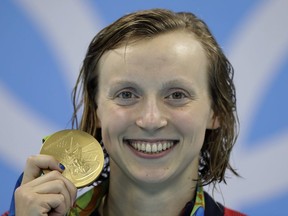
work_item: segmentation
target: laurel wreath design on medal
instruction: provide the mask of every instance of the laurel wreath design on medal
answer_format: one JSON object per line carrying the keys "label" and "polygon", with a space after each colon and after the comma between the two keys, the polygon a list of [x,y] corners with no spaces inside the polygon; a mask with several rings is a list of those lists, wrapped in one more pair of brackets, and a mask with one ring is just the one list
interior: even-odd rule
{"label": "laurel wreath design on medal", "polygon": [[91,135],[83,131],[70,129],[71,130],[65,130],[59,131],[53,134],[46,139],[40,151],[40,154],[50,155],[54,157],[61,163],[66,167],[62,174],[72,182],[73,182],[76,187],[79,188],[92,184],[97,178],[100,175],[104,165],[104,154],[101,146],[97,140]]}

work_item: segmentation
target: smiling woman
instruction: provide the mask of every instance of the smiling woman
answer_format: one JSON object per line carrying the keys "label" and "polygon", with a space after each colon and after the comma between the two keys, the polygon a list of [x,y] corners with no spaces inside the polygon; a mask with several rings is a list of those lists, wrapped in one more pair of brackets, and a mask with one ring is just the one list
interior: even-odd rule
{"label": "smiling woman", "polygon": [[[97,115],[102,132],[103,141],[111,159],[111,167],[121,167],[122,172],[117,173],[116,179],[123,179],[124,183],[129,180],[124,177],[129,177],[140,182],[152,182],[162,184],[168,180],[175,183],[189,178],[197,179],[198,173],[197,164],[199,160],[198,156],[204,140],[206,128],[213,128],[212,124],[215,122],[214,128],[218,126],[212,109],[208,92],[207,71],[207,59],[200,43],[184,31],[178,31],[165,33],[147,40],[139,41],[107,52],[101,57],[98,68],[99,74],[99,81],[96,103],[98,104]],[[140,151],[131,151],[131,148],[127,148],[127,144],[132,145],[136,143],[142,146]],[[110,88],[117,85],[120,81],[122,86],[113,92],[113,98],[109,97]],[[162,152],[151,154],[152,147],[159,143],[157,148],[162,146]],[[177,191],[178,185],[174,184],[169,187],[170,192]],[[196,182],[191,182],[191,187],[195,187]],[[193,98],[189,93],[194,92]],[[167,143],[170,147],[174,148],[167,148]],[[195,167],[191,171],[190,167]],[[178,171],[180,175],[175,175]],[[186,200],[190,198],[190,193]],[[158,159],[157,161],[151,159]]]}
{"label": "smiling woman", "polygon": [[[233,69],[204,22],[191,13],[176,13],[162,9],[153,9],[132,13],[124,16],[98,33],[90,44],[78,79],[74,91],[74,126],[89,133],[102,142],[106,157],[106,168],[96,183],[76,199],[76,187],[60,173],[64,170],[52,156],[40,155],[28,158],[21,185],[15,191],[15,203],[17,215],[29,215],[39,213],[51,214],[49,213],[77,215],[211,215],[244,215],[229,209],[214,201],[203,189],[203,185],[225,181],[226,168],[238,175],[229,163],[229,157],[237,135],[237,121],[235,91],[232,79]],[[84,107],[79,126],[77,114],[82,105]],[[48,168],[55,170],[39,177],[40,171]],[[81,100],[77,101],[79,93]]]}

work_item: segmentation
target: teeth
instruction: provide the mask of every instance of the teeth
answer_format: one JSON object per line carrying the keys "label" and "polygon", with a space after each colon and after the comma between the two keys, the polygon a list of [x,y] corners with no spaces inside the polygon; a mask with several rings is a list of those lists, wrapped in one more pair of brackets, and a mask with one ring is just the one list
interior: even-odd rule
{"label": "teeth", "polygon": [[139,151],[152,154],[155,153],[159,153],[168,149],[172,147],[173,147],[174,143],[173,141],[160,141],[152,143],[151,142],[137,141],[130,141],[131,146],[138,151]]}
{"label": "teeth", "polygon": [[166,150],[167,146],[167,144],[165,142],[163,145],[163,150]]}
{"label": "teeth", "polygon": [[161,142],[157,147],[157,151],[160,152],[161,152],[163,148],[162,147]]}
{"label": "teeth", "polygon": [[[152,150],[151,145],[146,145],[146,147],[145,151],[147,152],[151,152],[151,148]],[[143,145],[143,144],[142,143],[142,145]]]}
{"label": "teeth", "polygon": [[154,143],[152,146],[152,151],[153,153],[157,152],[157,145]]}
{"label": "teeth", "polygon": [[[145,151],[146,149],[145,145],[146,144],[142,143],[141,148],[142,151]],[[140,150],[140,149],[139,148],[139,150]]]}

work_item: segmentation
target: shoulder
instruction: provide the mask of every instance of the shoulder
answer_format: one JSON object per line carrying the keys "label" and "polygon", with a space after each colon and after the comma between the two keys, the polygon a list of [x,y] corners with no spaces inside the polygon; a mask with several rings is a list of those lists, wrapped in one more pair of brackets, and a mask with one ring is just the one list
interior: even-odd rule
{"label": "shoulder", "polygon": [[237,211],[230,209],[215,201],[208,193],[204,192],[205,200],[205,216],[246,216],[246,215]]}

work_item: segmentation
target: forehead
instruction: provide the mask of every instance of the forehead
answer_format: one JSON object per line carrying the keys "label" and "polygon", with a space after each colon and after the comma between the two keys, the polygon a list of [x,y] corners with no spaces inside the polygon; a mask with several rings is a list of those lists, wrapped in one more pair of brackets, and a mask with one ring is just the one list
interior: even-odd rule
{"label": "forehead", "polygon": [[126,71],[130,76],[134,74],[138,76],[142,73],[150,73],[155,76],[160,72],[167,74],[176,74],[180,77],[182,72],[189,72],[197,74],[206,73],[207,65],[207,59],[206,54],[201,44],[192,33],[188,33],[184,31],[177,31],[159,35],[153,38],[149,39],[138,40],[116,49],[107,51],[100,59],[98,66],[100,77],[105,74],[105,76],[116,76],[115,71]]}
{"label": "forehead", "polygon": [[125,45],[121,46],[117,49],[106,51],[100,59],[98,66],[102,68],[111,65],[111,63],[118,61],[118,63],[132,64],[141,65],[148,63],[146,62],[157,64],[162,62],[166,62],[168,64],[179,63],[183,62],[187,60],[191,61],[191,63],[196,62],[203,63],[207,61],[206,54],[201,44],[192,33],[184,31],[176,31],[162,34],[161,34],[152,38],[139,40],[134,40],[131,42],[128,41]]}

